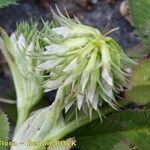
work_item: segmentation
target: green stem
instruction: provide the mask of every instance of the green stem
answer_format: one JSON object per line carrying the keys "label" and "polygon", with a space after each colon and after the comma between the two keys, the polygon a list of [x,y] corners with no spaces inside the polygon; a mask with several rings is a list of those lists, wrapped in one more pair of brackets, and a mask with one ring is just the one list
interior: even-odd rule
{"label": "green stem", "polygon": [[11,100],[3,98],[0,98],[0,103],[12,104],[16,104],[16,101],[15,100]]}
{"label": "green stem", "polygon": [[27,59],[26,57],[26,53],[21,51],[22,50],[18,48],[16,49],[10,38],[6,32],[1,28],[0,29],[0,48],[5,57],[6,58],[10,68],[12,75],[15,87],[17,98],[17,105],[18,115],[17,128],[19,128],[25,121],[28,117],[29,112],[32,107],[40,100],[42,93],[42,89],[39,83],[39,79],[36,78],[33,74],[35,73],[33,68],[34,68],[31,63],[31,59]]}
{"label": "green stem", "polygon": [[26,82],[19,72],[17,68],[15,67],[11,67],[11,70],[12,74],[15,87],[17,96],[17,109],[18,115],[16,127],[15,131],[25,122],[28,117],[29,112],[30,108],[29,109],[27,101],[30,99],[27,99],[26,95],[23,94],[26,94],[26,91],[23,91],[23,87],[26,83]]}
{"label": "green stem", "polygon": [[[86,115],[79,118],[77,119],[79,120],[75,120],[71,122],[63,128],[59,130],[60,131],[54,133],[54,134],[49,136],[48,138],[47,136],[47,140],[58,140],[64,137],[72,132],[77,129],[89,123],[94,120],[98,119],[99,117],[100,116],[96,113],[94,113],[92,117],[92,120],[89,120],[91,119],[87,116]],[[102,111],[104,115],[106,115],[115,111],[112,107],[105,107],[107,108],[103,108]],[[131,102],[124,100],[123,100],[119,102],[120,107],[124,107],[130,104]]]}
{"label": "green stem", "polygon": [[[4,48],[6,47],[2,44],[4,44],[0,38],[0,41],[1,47],[2,52],[7,60],[8,64],[9,64],[13,79],[16,91],[17,97],[17,102],[16,100],[17,106],[18,116],[17,121],[17,125],[16,129],[17,129],[24,123],[27,118],[29,113],[29,109],[27,107],[27,110],[25,104],[22,104],[27,101],[27,99],[23,99],[24,97],[24,95],[25,91],[24,94],[22,90],[23,88],[23,84],[24,80],[17,67],[19,66],[15,63],[14,58],[10,53],[9,48]],[[5,32],[0,27],[0,31],[3,35],[3,38],[6,38],[7,37],[6,42],[8,42],[7,40],[9,40],[9,39]],[[2,102],[13,103],[7,100],[0,99]],[[10,43],[4,43],[8,45],[7,46],[12,42],[9,41]],[[20,108],[20,104],[22,105]]]}
{"label": "green stem", "polygon": [[[47,141],[56,141],[60,140],[68,135],[77,129],[89,123],[94,120],[98,119],[99,117],[98,113],[97,112],[93,113],[92,120],[90,120],[90,117],[86,115],[79,117],[76,121],[76,119],[69,123],[63,127],[61,127],[57,129],[50,133],[51,134],[47,136],[47,137],[42,140]],[[102,108],[101,110],[105,116],[106,115],[109,114],[115,111],[112,107],[107,107],[109,106]],[[119,102],[119,106],[122,107],[124,107],[131,103],[131,102],[124,100],[123,100]],[[35,150],[42,150],[43,146],[42,145],[38,145],[38,146],[33,147],[30,149]],[[56,105],[53,105],[57,111],[61,108],[60,107],[56,102]]]}
{"label": "green stem", "polygon": [[17,131],[19,128],[26,120],[28,118],[29,112],[30,109],[26,107],[22,107],[24,108],[18,108],[18,114],[16,127],[15,131]]}

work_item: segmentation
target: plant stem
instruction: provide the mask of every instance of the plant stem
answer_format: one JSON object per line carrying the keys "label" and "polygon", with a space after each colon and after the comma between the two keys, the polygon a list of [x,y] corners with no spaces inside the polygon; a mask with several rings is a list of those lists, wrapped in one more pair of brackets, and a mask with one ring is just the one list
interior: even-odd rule
{"label": "plant stem", "polygon": [[0,98],[0,103],[12,104],[16,104],[16,101],[15,100],[11,100],[2,98]]}
{"label": "plant stem", "polygon": [[28,117],[29,113],[29,108],[25,107],[27,108],[24,107],[22,108],[18,108],[18,114],[16,127],[15,131],[17,131],[21,125],[25,122]]}
{"label": "plant stem", "polygon": [[[75,120],[71,122],[63,128],[58,131],[59,132],[52,134],[54,135],[49,135],[51,136],[46,139],[51,140],[58,140],[64,137],[80,127],[81,127],[89,123],[94,120],[98,119],[99,117],[100,116],[96,113],[94,113],[92,117],[92,120],[89,120],[91,119],[87,116],[86,115],[79,118],[77,119],[79,120]],[[103,108],[102,111],[104,115],[106,115],[115,111],[112,107],[105,107],[107,108]],[[130,104],[131,102],[124,100],[123,100],[119,102],[120,107],[124,107]]]}
{"label": "plant stem", "polygon": [[[98,113],[95,112],[94,114],[93,112],[92,121],[89,116],[85,115],[80,117],[76,120],[76,119],[64,126],[65,127],[60,127],[59,129],[55,130],[48,135],[45,139],[42,140],[47,141],[56,141],[60,140],[68,135],[77,129],[89,123],[94,120],[98,119],[99,117]],[[101,110],[105,116],[106,115],[107,115],[115,111],[112,107],[109,106],[108,108],[108,106],[101,109]],[[124,100],[120,101],[119,102],[119,107],[124,107],[131,103],[131,102]],[[38,146],[33,147],[30,149],[35,150],[40,150],[44,147],[42,145],[38,145]],[[58,111],[60,106],[56,103],[56,106],[54,102],[53,107],[57,107],[58,108],[54,108]]]}

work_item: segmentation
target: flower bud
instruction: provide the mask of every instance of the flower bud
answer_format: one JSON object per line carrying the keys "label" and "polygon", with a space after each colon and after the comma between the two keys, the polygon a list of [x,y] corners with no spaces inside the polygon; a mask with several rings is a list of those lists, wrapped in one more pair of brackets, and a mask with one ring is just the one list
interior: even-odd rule
{"label": "flower bud", "polygon": [[0,29],[1,36],[0,39],[0,48],[5,56],[7,60],[11,70],[14,81],[15,87],[16,88],[17,100],[18,118],[17,127],[18,127],[27,119],[30,109],[40,100],[42,93],[42,89],[40,83],[39,84],[40,79],[37,79],[36,75],[35,66],[36,62],[33,58],[28,56],[33,52],[36,51],[35,42],[35,38],[37,37],[36,32],[34,32],[36,28],[36,25],[30,25],[26,23],[23,23],[18,26],[16,31],[10,35],[10,38],[7,34],[3,29]]}

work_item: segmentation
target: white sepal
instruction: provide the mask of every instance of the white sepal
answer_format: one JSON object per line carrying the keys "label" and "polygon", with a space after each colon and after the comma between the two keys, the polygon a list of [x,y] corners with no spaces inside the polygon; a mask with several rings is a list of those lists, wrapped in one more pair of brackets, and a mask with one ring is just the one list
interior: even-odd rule
{"label": "white sepal", "polygon": [[31,54],[33,52],[34,48],[34,44],[35,43],[31,42],[27,49],[27,54]]}
{"label": "white sepal", "polygon": [[63,36],[64,38],[68,38],[66,37],[70,36],[71,30],[67,27],[58,27],[54,28],[51,30],[59,35]]}
{"label": "white sepal", "polygon": [[19,38],[17,42],[17,44],[20,50],[23,50],[25,48],[26,44],[26,42],[23,34],[20,34]]}
{"label": "white sepal", "polygon": [[57,92],[56,96],[55,101],[62,100],[64,95],[63,90],[64,92],[64,87],[60,86],[57,91]]}
{"label": "white sepal", "polygon": [[75,78],[74,75],[70,75],[64,82],[63,86],[65,86],[72,83],[73,82]]}
{"label": "white sepal", "polygon": [[46,87],[46,92],[53,90],[55,90],[59,88],[59,87],[62,83],[64,78],[62,77],[59,78],[55,80],[48,80],[43,86],[45,89]]}
{"label": "white sepal", "polygon": [[16,43],[16,37],[15,33],[12,33],[10,37],[10,39],[12,43]]}
{"label": "white sepal", "polygon": [[78,94],[77,97],[77,104],[79,111],[81,109],[83,102],[84,96],[80,94]]}
{"label": "white sepal", "polygon": [[65,67],[63,71],[66,72],[70,71],[76,68],[77,66],[77,58],[74,58],[70,63],[70,64]]}
{"label": "white sepal", "polygon": [[90,82],[94,82],[92,83],[90,83],[88,87],[87,97],[91,104],[93,103],[93,101],[96,89],[96,83],[94,83],[96,81],[92,81]]}
{"label": "white sepal", "polygon": [[43,39],[47,44],[51,44],[51,41],[46,37],[43,38]]}
{"label": "white sepal", "polygon": [[96,62],[97,52],[97,48],[91,55],[91,57],[84,71],[83,72],[81,79],[81,82],[82,92],[84,92],[84,90],[88,81],[89,80],[92,69],[94,69],[94,67]]}
{"label": "white sepal", "polygon": [[106,67],[104,67],[102,73],[102,78],[109,84],[107,85],[113,86],[113,80],[111,76]]}
{"label": "white sepal", "polygon": [[97,92],[96,92],[93,99],[92,105],[95,110],[97,110],[98,106],[99,96]]}
{"label": "white sepal", "polygon": [[68,49],[64,46],[59,45],[55,44],[53,44],[45,47],[46,49],[46,51],[42,53],[45,54],[62,54],[66,52],[67,50]]}
{"label": "white sepal", "polygon": [[59,59],[55,60],[57,59],[51,59],[53,60],[49,60],[41,64],[36,67],[36,70],[41,71],[48,70],[53,68],[59,64],[62,60],[63,59]]}
{"label": "white sepal", "polygon": [[67,113],[74,103],[74,101],[72,101],[66,106],[65,107],[65,113]]}
{"label": "white sepal", "polygon": [[114,99],[113,91],[111,86],[107,84],[108,83],[104,81],[103,85],[105,90],[106,90],[107,93],[106,93],[108,97],[111,97],[109,98]]}

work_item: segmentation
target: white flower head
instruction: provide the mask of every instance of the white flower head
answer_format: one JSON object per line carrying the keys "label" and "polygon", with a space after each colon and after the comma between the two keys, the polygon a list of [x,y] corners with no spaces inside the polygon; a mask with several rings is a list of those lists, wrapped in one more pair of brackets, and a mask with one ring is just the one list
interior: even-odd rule
{"label": "white flower head", "polygon": [[79,21],[75,22],[61,14],[61,13],[58,9],[58,16],[52,9],[53,16],[60,26],[53,27],[48,30],[51,35],[47,34],[43,36],[43,40],[45,43],[45,49],[39,57],[44,61],[35,68],[39,69],[43,74],[45,71],[53,75],[46,79],[46,85],[44,83],[45,91],[53,90],[60,87],[64,91],[64,95],[67,95],[68,102],[65,102],[65,107],[66,113],[74,104],[80,110],[82,110],[87,113],[87,109],[92,110],[99,111],[103,103],[108,103],[111,107],[115,108],[116,106],[115,95],[117,90],[120,89],[120,85],[124,86],[125,82],[126,84],[125,77],[124,66],[121,64],[130,64],[131,62],[129,58],[124,54],[122,49],[119,46],[113,39],[109,37],[103,36],[99,30],[79,23]]}

